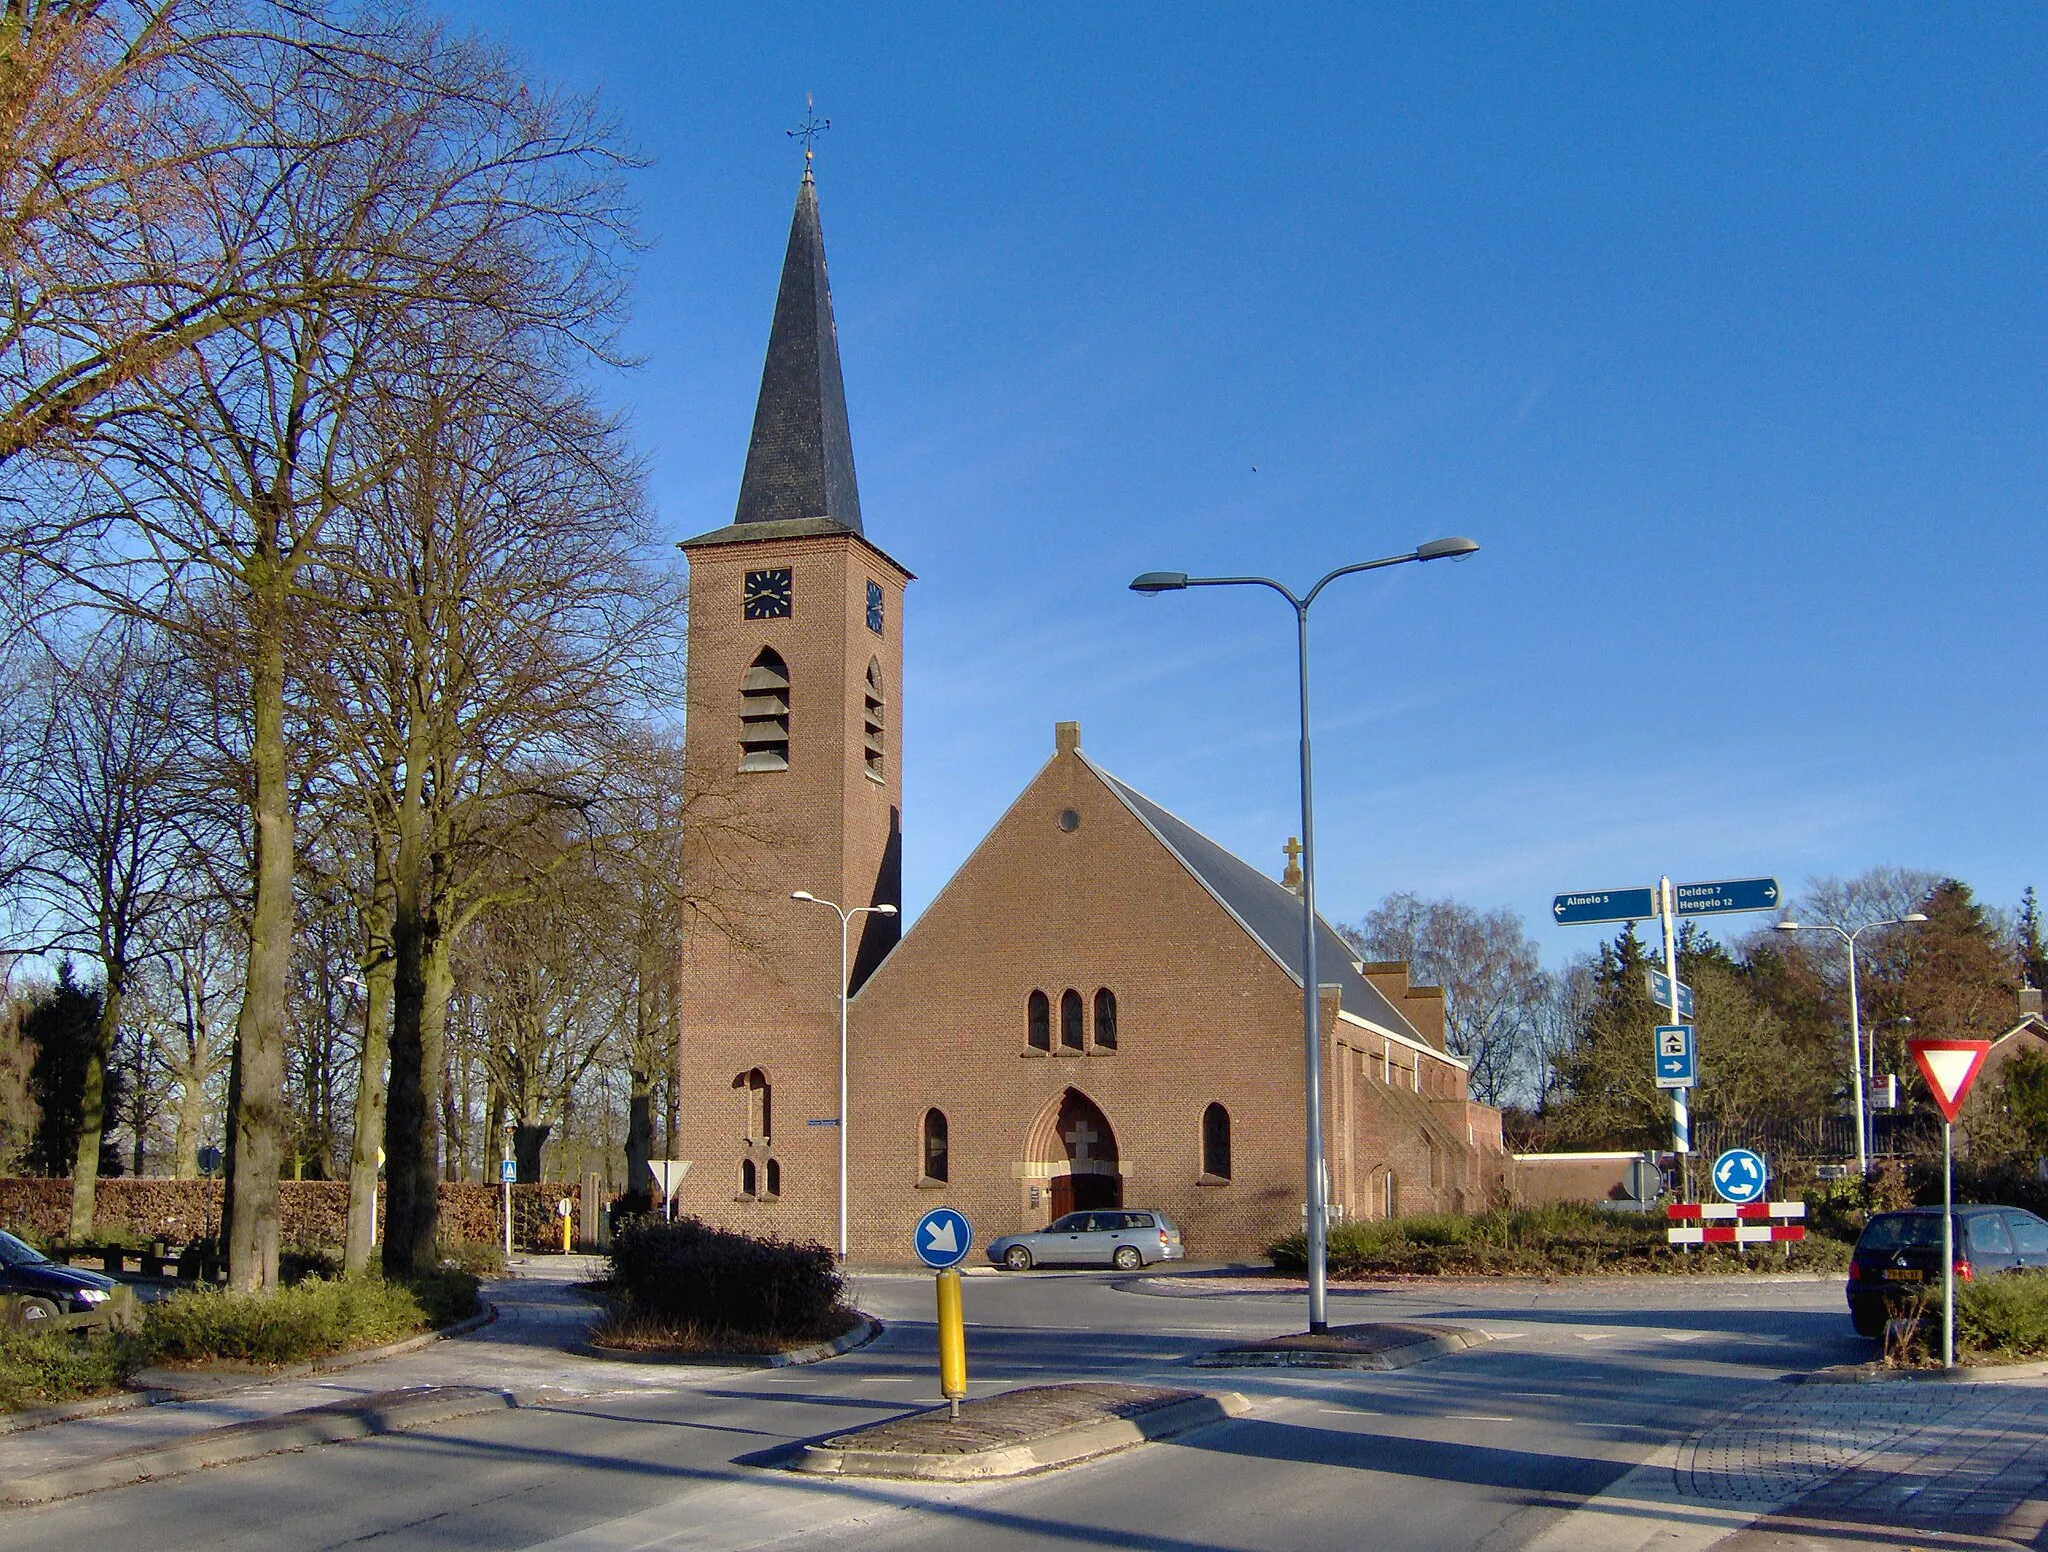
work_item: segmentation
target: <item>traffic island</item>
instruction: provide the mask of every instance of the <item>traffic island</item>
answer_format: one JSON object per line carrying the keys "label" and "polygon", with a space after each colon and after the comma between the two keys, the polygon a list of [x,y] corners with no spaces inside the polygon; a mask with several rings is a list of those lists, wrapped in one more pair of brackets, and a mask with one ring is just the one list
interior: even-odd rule
{"label": "traffic island", "polygon": [[1491,1339],[1487,1333],[1470,1328],[1434,1323],[1384,1322],[1337,1326],[1320,1333],[1299,1333],[1216,1350],[1195,1357],[1195,1366],[1212,1368],[1287,1367],[1394,1370],[1485,1343]]}
{"label": "traffic island", "polygon": [[838,1435],[805,1447],[789,1469],[816,1474],[944,1481],[963,1481],[1010,1477],[1077,1463],[1148,1441],[1166,1439],[1248,1412],[1251,1403],[1235,1392],[1207,1393],[1185,1389],[1101,1382],[1084,1382],[1013,1390],[961,1403],[957,1418],[945,1406]]}

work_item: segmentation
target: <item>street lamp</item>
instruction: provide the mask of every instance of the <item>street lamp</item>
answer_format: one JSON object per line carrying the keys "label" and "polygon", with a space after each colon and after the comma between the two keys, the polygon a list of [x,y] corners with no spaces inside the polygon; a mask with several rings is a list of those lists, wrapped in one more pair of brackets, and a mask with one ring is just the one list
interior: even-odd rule
{"label": "street lamp", "polygon": [[1865,1136],[1866,1112],[1855,940],[1863,933],[1876,928],[1927,922],[1928,916],[1921,912],[1911,912],[1901,917],[1868,922],[1851,932],[1831,923],[1804,924],[1794,921],[1782,921],[1775,924],[1775,930],[1790,933],[1816,930],[1832,932],[1847,944],[1852,1045],[1852,1074],[1854,1081],[1854,1110],[1857,1138],[1858,1176],[1867,1176],[1869,1169],[1868,1149]]}
{"label": "street lamp", "polygon": [[1131,591],[1152,595],[1199,586],[1264,586],[1288,600],[1297,614],[1299,698],[1303,929],[1303,1015],[1307,1129],[1305,1145],[1306,1225],[1310,1333],[1326,1332],[1327,1223],[1321,1111],[1321,1046],[1314,881],[1314,841],[1308,674],[1308,610],[1327,584],[1342,576],[1407,563],[1469,556],[1481,547],[1468,537],[1449,537],[1433,540],[1408,553],[1341,567],[1326,574],[1301,596],[1269,577],[1192,577],[1180,572],[1147,572],[1132,580]]}
{"label": "street lamp", "polygon": [[848,1174],[847,1151],[848,1110],[847,969],[849,923],[853,917],[865,914],[896,916],[899,909],[891,903],[845,909],[808,891],[798,890],[790,893],[791,900],[818,904],[834,911],[840,919],[840,967],[838,985],[839,1017],[839,1105],[837,1122],[838,1140],[838,1258],[844,1264],[848,1254]]}

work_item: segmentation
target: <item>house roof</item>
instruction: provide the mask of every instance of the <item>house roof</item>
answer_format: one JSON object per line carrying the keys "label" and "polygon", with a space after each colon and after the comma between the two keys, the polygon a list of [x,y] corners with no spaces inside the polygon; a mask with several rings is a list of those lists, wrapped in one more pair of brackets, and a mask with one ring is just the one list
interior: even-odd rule
{"label": "house roof", "polygon": [[[1299,985],[1304,981],[1301,897],[1075,751],[1079,757],[1263,949]],[[1353,951],[1318,914],[1317,975],[1321,984],[1338,986],[1342,1010],[1442,1057],[1393,1003],[1357,970]]]}

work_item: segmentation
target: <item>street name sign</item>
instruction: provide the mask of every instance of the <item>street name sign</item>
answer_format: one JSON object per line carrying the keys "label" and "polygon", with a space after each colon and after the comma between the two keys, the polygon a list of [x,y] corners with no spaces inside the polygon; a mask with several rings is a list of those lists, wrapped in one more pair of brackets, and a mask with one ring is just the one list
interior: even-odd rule
{"label": "street name sign", "polygon": [[1780,891],[1776,878],[1754,878],[1676,885],[1676,911],[1680,916],[1738,912],[1776,910],[1780,901]]}
{"label": "street name sign", "polygon": [[[1665,972],[1646,966],[1646,975],[1650,996],[1660,1009],[1669,1009],[1671,1004],[1671,981]],[[1678,1013],[1680,1017],[1689,1020],[1695,1017],[1695,1011],[1692,988],[1681,982],[1678,986]]]}
{"label": "street name sign", "polygon": [[1664,1089],[1690,1088],[1696,1085],[1695,1029],[1689,1024],[1662,1025],[1655,1030],[1656,1042],[1655,1079],[1657,1087]]}
{"label": "street name sign", "polygon": [[1565,925],[1648,919],[1655,915],[1654,891],[1648,888],[1583,891],[1557,895],[1552,903],[1555,924]]}
{"label": "street name sign", "polygon": [[1767,1182],[1767,1172],[1764,1159],[1752,1150],[1737,1148],[1722,1153],[1715,1161],[1711,1173],[1715,1187],[1725,1201],[1739,1205],[1763,1199]]}
{"label": "street name sign", "polygon": [[1953,1124],[1983,1064],[1992,1042],[1980,1040],[1930,1039],[1909,1040],[1908,1047],[1947,1122]]}
{"label": "street name sign", "polygon": [[925,1266],[934,1270],[945,1270],[964,1260],[971,1249],[973,1236],[970,1222],[954,1208],[938,1207],[929,1211],[919,1220],[913,1235],[914,1249]]}

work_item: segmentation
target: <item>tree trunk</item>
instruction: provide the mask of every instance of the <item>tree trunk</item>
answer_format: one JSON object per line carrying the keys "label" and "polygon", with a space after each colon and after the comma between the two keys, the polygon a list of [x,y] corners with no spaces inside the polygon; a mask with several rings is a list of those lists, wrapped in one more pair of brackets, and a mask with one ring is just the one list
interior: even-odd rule
{"label": "tree trunk", "polygon": [[654,1126],[654,1097],[652,1076],[636,1061],[629,1075],[630,1087],[625,1148],[627,1167],[626,1195],[658,1208],[659,1190],[649,1163],[652,1153]]}
{"label": "tree trunk", "polygon": [[285,572],[273,557],[252,562],[250,689],[254,869],[245,991],[235,1030],[240,1064],[240,1091],[231,1124],[234,1138],[233,1210],[226,1224],[230,1287],[247,1292],[274,1290],[278,1282],[279,1178],[286,1134],[284,1017],[293,935],[293,817],[288,798],[284,695]]}
{"label": "tree trunk", "polygon": [[99,1160],[105,1117],[104,1102],[106,1070],[118,1031],[123,994],[120,976],[108,973],[94,1044],[88,1055],[82,1090],[80,1126],[72,1171],[72,1190],[68,1236],[73,1241],[88,1240],[93,1233]]}
{"label": "tree trunk", "polygon": [[395,971],[388,947],[391,911],[389,882],[380,854],[368,926],[374,958],[365,968],[365,1018],[354,1117],[354,1130],[349,1175],[349,1200],[344,1252],[344,1271],[352,1276],[366,1270],[375,1241],[379,1165],[378,1154],[386,1129],[386,1067],[389,1055],[388,1023]]}
{"label": "tree trunk", "polygon": [[182,1180],[199,1178],[198,1156],[205,1114],[204,1070],[196,1053],[187,1063],[176,1071],[180,1092],[173,1144],[173,1164],[175,1177]]}

